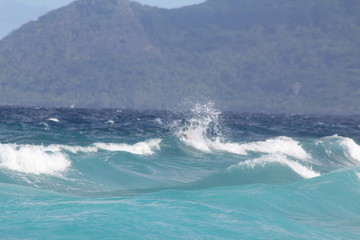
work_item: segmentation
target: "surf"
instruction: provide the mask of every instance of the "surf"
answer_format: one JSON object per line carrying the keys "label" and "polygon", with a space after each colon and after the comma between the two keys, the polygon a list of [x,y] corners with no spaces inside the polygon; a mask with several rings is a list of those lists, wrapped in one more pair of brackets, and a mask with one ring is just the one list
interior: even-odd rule
{"label": "surf", "polygon": [[[360,199],[360,130],[357,126],[358,118],[350,117],[333,118],[295,115],[247,114],[222,112],[211,102],[189,104],[184,111],[81,110],[73,109],[1,109],[0,128],[0,190],[1,230],[3,238],[75,238],[89,238],[89,231],[94,238],[110,237],[127,236],[131,238],[142,238],[152,229],[157,232],[176,239],[180,236],[205,237],[256,239],[268,238],[299,239],[305,238],[314,239],[357,239],[360,234],[356,224],[360,214],[356,204]],[[42,229],[35,233],[26,229]],[[59,122],[49,120],[55,117]]]}

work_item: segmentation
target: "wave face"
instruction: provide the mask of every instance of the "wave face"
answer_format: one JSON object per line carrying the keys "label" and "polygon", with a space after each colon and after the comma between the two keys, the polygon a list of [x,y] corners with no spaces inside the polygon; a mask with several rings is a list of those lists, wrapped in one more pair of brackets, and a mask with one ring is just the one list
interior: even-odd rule
{"label": "wave face", "polygon": [[184,112],[151,111],[60,109],[0,108],[0,220],[1,239],[339,239],[359,239],[360,195],[360,117],[330,117],[295,115],[249,114],[223,113],[217,110],[212,103],[195,104]]}

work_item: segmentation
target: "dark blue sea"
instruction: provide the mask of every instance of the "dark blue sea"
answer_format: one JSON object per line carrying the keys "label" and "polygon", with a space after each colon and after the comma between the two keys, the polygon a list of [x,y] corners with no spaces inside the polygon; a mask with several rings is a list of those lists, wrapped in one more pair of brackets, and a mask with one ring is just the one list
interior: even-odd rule
{"label": "dark blue sea", "polygon": [[119,109],[103,110],[0,107],[0,239],[218,239],[325,239],[360,239],[360,116],[330,116],[233,113],[220,111],[209,102],[171,111],[139,111]]}

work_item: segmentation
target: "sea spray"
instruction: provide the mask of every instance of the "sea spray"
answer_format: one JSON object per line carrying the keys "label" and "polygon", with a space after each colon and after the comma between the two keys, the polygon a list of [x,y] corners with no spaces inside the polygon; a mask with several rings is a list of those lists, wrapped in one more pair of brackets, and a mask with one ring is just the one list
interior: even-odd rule
{"label": "sea spray", "polygon": [[178,125],[175,132],[178,137],[186,144],[196,149],[206,152],[223,151],[235,154],[246,155],[250,152],[273,153],[280,153],[300,159],[305,159],[310,158],[310,155],[302,148],[300,143],[288,137],[282,136],[262,141],[246,143],[236,142],[229,142],[226,138],[227,136],[222,133],[222,129],[226,128],[222,124],[221,112],[214,108],[214,103],[210,102],[205,104],[195,104],[191,110],[191,114],[187,118],[184,125],[179,125],[179,121],[173,125]]}
{"label": "sea spray", "polygon": [[179,125],[179,122],[174,122],[173,126],[177,126],[175,133],[184,143],[196,149],[207,152],[212,151],[210,146],[212,141],[222,141],[223,135],[222,131],[221,118],[221,112],[217,110],[212,102],[209,102],[205,104],[201,104],[197,103],[193,105],[189,113],[186,117],[185,123]]}

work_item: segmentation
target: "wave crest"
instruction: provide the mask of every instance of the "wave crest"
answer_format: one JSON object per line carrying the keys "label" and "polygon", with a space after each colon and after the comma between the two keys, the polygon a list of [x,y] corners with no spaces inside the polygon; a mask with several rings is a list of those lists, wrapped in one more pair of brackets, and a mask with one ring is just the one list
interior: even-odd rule
{"label": "wave crest", "polygon": [[85,147],[79,146],[57,145],[58,144],[46,146],[36,145],[0,144],[0,167],[16,171],[38,175],[43,174],[56,176],[67,170],[71,165],[71,161],[66,152],[75,154],[82,153],[89,153],[98,152],[98,150],[127,152],[138,155],[151,155],[155,153],[155,151],[160,149],[161,139],[153,139],[146,141],[137,143],[132,145],[128,144],[104,143],[94,143],[93,145]]}
{"label": "wave crest", "polygon": [[270,155],[263,156],[259,158],[248,160],[229,167],[228,170],[231,171],[232,169],[241,168],[250,168],[254,169],[256,167],[261,166],[259,167],[264,167],[267,165],[275,163],[285,166],[289,168],[300,176],[304,178],[312,178],[320,176],[320,173],[319,173],[315,171],[310,167],[305,166],[301,164],[298,162],[287,159],[284,155],[278,154],[268,154]]}
{"label": "wave crest", "polygon": [[337,136],[337,137],[339,140],[340,145],[345,149],[346,155],[348,155],[348,157],[350,157],[355,160],[360,161],[360,146],[356,144],[354,140],[349,138],[343,137],[341,137]]}
{"label": "wave crest", "polygon": [[187,120],[185,125],[178,125],[176,134],[182,142],[191,147],[204,152],[221,151],[242,155],[248,155],[249,152],[255,152],[271,154],[278,153],[299,159],[306,159],[311,158],[309,154],[305,152],[300,143],[288,137],[281,136],[263,141],[248,143],[237,143],[227,142],[221,130],[222,128],[221,123],[222,121],[220,112],[214,108],[214,104],[210,102],[207,104],[196,104],[191,111],[191,117]]}
{"label": "wave crest", "polygon": [[21,172],[34,174],[39,175],[39,174],[58,175],[66,170],[71,166],[71,162],[66,154],[59,152],[52,152],[44,151],[44,149],[37,146],[29,145],[4,144],[0,144],[0,167]]}
{"label": "wave crest", "polygon": [[144,142],[140,142],[133,145],[126,144],[106,143],[95,143],[94,146],[99,149],[109,151],[121,151],[139,155],[151,155],[155,153],[155,150],[160,150],[160,147],[161,139],[153,139]]}
{"label": "wave crest", "polygon": [[248,143],[222,143],[218,141],[214,142],[210,142],[211,148],[215,150],[220,150],[236,154],[242,155],[246,155],[250,152],[256,152],[272,154],[278,153],[293,157],[299,159],[306,159],[310,158],[309,154],[301,147],[300,143],[288,137],[276,137],[278,138],[269,139],[265,141],[254,142]]}
{"label": "wave crest", "polygon": [[360,159],[360,147],[353,139],[336,135],[334,135],[329,137],[325,137],[321,139],[316,141],[316,145],[320,145],[324,154],[326,158],[330,163],[336,166],[350,166],[359,165]]}
{"label": "wave crest", "polygon": [[47,146],[36,146],[44,151],[53,152],[59,152],[63,151],[68,152],[75,154],[80,153],[94,153],[100,150],[116,152],[116,151],[121,152],[127,152],[138,155],[150,155],[154,154],[156,150],[160,150],[160,144],[162,140],[160,139],[153,139],[142,142],[139,142],[134,144],[116,143],[103,143],[101,142],[95,143],[89,146],[76,146],[60,145],[56,144]]}

